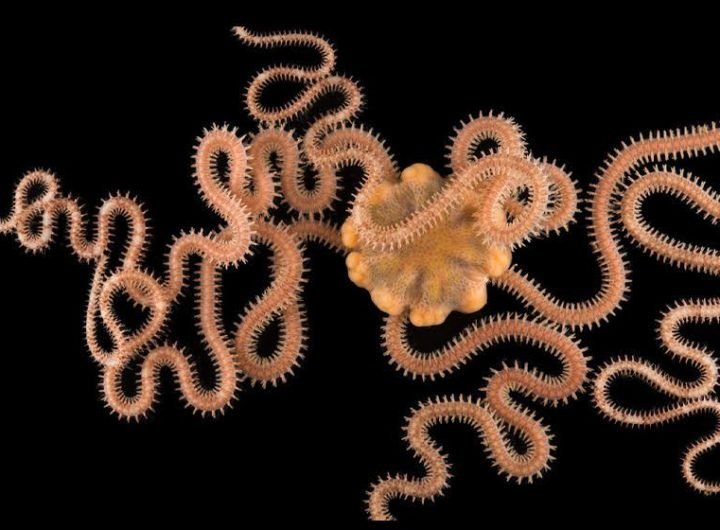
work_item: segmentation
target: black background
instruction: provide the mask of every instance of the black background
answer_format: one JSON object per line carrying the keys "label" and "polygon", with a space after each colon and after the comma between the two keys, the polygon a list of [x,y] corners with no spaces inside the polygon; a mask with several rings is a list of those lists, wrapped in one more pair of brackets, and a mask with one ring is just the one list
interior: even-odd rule
{"label": "black background", "polygon": [[[717,90],[717,39],[700,14],[693,19],[662,12],[653,20],[629,20],[625,14],[508,12],[492,7],[473,17],[452,9],[393,19],[372,9],[320,14],[269,6],[265,13],[251,13],[241,6],[231,9],[136,11],[40,10],[5,17],[2,33],[3,97],[0,108],[4,140],[0,168],[0,212],[7,213],[15,181],[29,168],[53,168],[66,189],[93,207],[112,190],[127,190],[141,198],[151,212],[154,241],[149,263],[159,272],[164,245],[182,228],[213,226],[217,222],[198,200],[189,174],[192,148],[203,127],[223,122],[254,130],[241,102],[242,87],[261,66],[296,55],[245,49],[231,36],[230,27],[241,23],[259,30],[298,28],[320,31],[338,46],[340,71],[351,75],[365,87],[367,109],[360,118],[385,136],[402,166],[421,160],[440,168],[451,128],[470,113],[492,109],[510,114],[525,128],[532,152],[564,162],[585,190],[606,154],[634,133],[720,120]],[[26,254],[8,236],[0,242],[3,302],[3,432],[6,482],[14,486],[5,501],[63,501],[58,506],[73,511],[106,506],[130,513],[153,506],[166,513],[221,513],[239,524],[252,516],[363,520],[365,492],[371,480],[389,471],[420,472],[400,439],[403,416],[420,400],[443,392],[473,393],[489,370],[506,358],[528,358],[552,370],[543,353],[512,346],[493,349],[444,381],[426,384],[405,379],[389,366],[378,345],[381,317],[365,293],[346,280],[342,258],[313,245],[306,299],[310,322],[310,350],[299,371],[287,384],[271,390],[245,387],[234,409],[217,420],[203,419],[183,409],[167,375],[157,412],[141,424],[121,422],[104,410],[97,391],[98,373],[83,344],[84,305],[91,272],[58,243],[43,258]],[[430,506],[395,501],[392,511],[403,520],[521,518],[531,514],[558,517],[569,503],[584,513],[625,509],[639,515],[664,504],[693,515],[719,502],[693,493],[681,480],[679,460],[684,446],[713,428],[712,417],[699,417],[643,432],[611,424],[596,413],[585,394],[567,407],[539,410],[556,435],[558,460],[544,480],[527,487],[504,482],[491,468],[475,435],[464,426],[442,426],[433,431],[449,454],[455,476],[447,496]],[[662,361],[652,324],[663,308],[680,297],[719,296],[720,282],[710,277],[670,269],[628,246],[635,281],[631,300],[607,327],[579,334],[597,365],[620,352]],[[588,247],[583,216],[570,234],[538,242],[517,253],[516,260],[562,298],[578,301],[596,292],[600,277]],[[701,243],[718,242],[718,226],[708,227],[675,201],[658,197],[648,206],[648,217],[669,233]],[[263,253],[229,279],[224,298],[235,308],[262,289]],[[718,155],[683,165],[718,186]],[[446,328],[415,337],[425,347],[437,345],[464,321],[454,316]],[[619,385],[619,394],[646,403],[659,403],[642,385]],[[493,288],[488,313],[521,307]],[[689,327],[688,334],[720,348],[711,328]],[[716,452],[701,463],[708,476],[720,477]],[[179,336],[191,338],[189,319],[178,324]],[[185,343],[199,352],[198,342]]]}

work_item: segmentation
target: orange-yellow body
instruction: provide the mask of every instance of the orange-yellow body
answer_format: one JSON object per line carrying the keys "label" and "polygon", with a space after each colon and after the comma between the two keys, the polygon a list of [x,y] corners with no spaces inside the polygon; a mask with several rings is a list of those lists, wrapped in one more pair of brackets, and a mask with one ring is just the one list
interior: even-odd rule
{"label": "orange-yellow body", "polygon": [[[438,224],[408,244],[393,250],[378,250],[362,245],[356,230],[349,220],[342,228],[343,244],[351,250],[346,261],[349,277],[355,284],[368,290],[375,305],[389,315],[399,315],[408,309],[410,321],[416,326],[436,325],[444,322],[449,313],[454,310],[466,313],[478,312],[487,302],[486,284],[489,278],[499,276],[510,266],[511,252],[507,247],[487,245],[473,227],[475,208],[471,196],[465,204]],[[443,178],[426,164],[413,164],[401,172],[399,181],[386,181],[378,185],[367,202],[368,213],[378,225],[391,225],[422,209],[443,186]]]}

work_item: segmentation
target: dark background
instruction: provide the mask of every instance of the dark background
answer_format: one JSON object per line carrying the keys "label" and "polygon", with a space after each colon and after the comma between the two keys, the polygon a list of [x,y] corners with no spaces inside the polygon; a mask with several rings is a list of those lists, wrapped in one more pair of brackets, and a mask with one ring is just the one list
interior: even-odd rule
{"label": "dark background", "polygon": [[[586,191],[605,155],[634,133],[720,120],[717,80],[717,38],[701,12],[694,19],[662,12],[653,20],[629,20],[626,14],[505,12],[493,7],[474,17],[454,10],[395,20],[371,9],[319,14],[268,7],[265,13],[250,13],[242,6],[230,10],[108,11],[37,10],[5,17],[1,36],[4,95],[0,107],[4,148],[0,163],[0,212],[7,213],[14,184],[28,168],[53,168],[65,188],[93,207],[112,190],[127,190],[141,198],[151,212],[154,240],[149,263],[158,272],[166,242],[182,228],[215,226],[216,221],[200,202],[189,175],[192,148],[203,127],[226,121],[248,131],[254,127],[241,106],[242,87],[261,66],[297,55],[244,49],[230,33],[230,26],[241,23],[259,30],[298,28],[320,31],[338,46],[340,72],[353,75],[365,88],[367,109],[360,118],[387,138],[402,167],[420,160],[439,168],[452,127],[470,113],[492,109],[510,114],[524,127],[533,153],[563,161]],[[158,411],[143,423],[127,423],[109,415],[98,398],[98,372],[83,344],[84,306],[92,268],[79,264],[59,242],[43,258],[26,254],[7,236],[0,244],[3,279],[3,434],[9,514],[24,501],[53,502],[65,510],[119,506],[127,513],[153,506],[166,513],[221,513],[240,523],[251,516],[362,520],[366,487],[381,473],[421,471],[400,440],[403,417],[420,400],[440,393],[474,393],[490,369],[506,358],[528,358],[552,371],[544,353],[511,345],[484,353],[445,381],[426,384],[405,379],[388,365],[379,346],[380,315],[365,293],[346,280],[342,258],[314,245],[309,249],[311,271],[305,297],[310,318],[310,348],[301,368],[288,383],[270,391],[246,386],[232,411],[213,421],[184,411],[166,375]],[[641,515],[656,506],[676,507],[692,515],[719,503],[694,493],[681,481],[680,459],[684,446],[714,428],[709,416],[642,431],[614,425],[597,415],[585,394],[567,407],[538,410],[557,436],[557,460],[545,479],[528,487],[505,482],[491,468],[474,433],[459,425],[436,427],[433,432],[449,454],[455,476],[447,496],[431,505],[394,502],[392,511],[403,520],[522,518],[532,514],[558,517],[569,503],[584,513],[619,509]],[[719,296],[720,282],[710,277],[670,269],[628,246],[635,281],[631,300],[607,327],[579,334],[597,365],[619,353],[642,355],[691,378],[694,372],[663,361],[654,336],[654,321],[666,306],[681,297]],[[600,277],[588,247],[583,216],[570,234],[534,243],[516,254],[516,260],[562,298],[578,301],[596,292]],[[667,232],[699,243],[716,244],[720,232],[671,199],[650,200],[647,216]],[[225,296],[236,309],[261,289],[267,257],[262,254],[230,278]],[[682,165],[718,186],[718,155]],[[434,347],[465,321],[455,316],[444,329],[415,334],[420,345]],[[635,403],[662,403],[642,385],[622,384],[617,392]],[[521,306],[493,288],[487,314]],[[687,333],[718,349],[717,328],[689,327]],[[700,463],[707,476],[720,477],[717,451]],[[187,319],[177,333],[196,351]]]}

